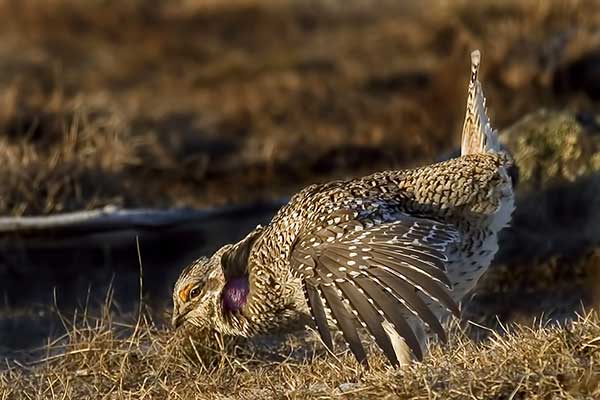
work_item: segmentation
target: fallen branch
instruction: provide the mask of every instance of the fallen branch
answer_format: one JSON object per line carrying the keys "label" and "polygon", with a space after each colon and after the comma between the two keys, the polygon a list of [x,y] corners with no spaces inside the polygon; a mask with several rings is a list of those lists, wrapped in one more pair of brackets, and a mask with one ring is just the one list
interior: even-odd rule
{"label": "fallen branch", "polygon": [[198,210],[194,209],[169,209],[165,210],[151,209],[120,209],[110,206],[98,210],[82,211],[44,216],[34,216],[0,217],[0,234],[32,234],[65,233],[91,234],[111,231],[134,230],[139,231],[152,230],[152,231],[174,227],[179,225],[195,223],[224,216],[233,217],[251,213],[275,211],[284,203],[280,202],[263,203],[241,206],[225,207],[217,209]]}

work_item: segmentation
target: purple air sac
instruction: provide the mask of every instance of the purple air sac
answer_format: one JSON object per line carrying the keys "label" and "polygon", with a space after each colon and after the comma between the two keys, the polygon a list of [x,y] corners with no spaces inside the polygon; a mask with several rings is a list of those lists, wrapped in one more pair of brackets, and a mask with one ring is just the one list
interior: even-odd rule
{"label": "purple air sac", "polygon": [[223,290],[223,302],[224,308],[228,311],[233,312],[238,311],[246,304],[247,298],[249,291],[249,285],[247,277],[240,277],[238,278],[234,278],[228,281],[225,286]]}

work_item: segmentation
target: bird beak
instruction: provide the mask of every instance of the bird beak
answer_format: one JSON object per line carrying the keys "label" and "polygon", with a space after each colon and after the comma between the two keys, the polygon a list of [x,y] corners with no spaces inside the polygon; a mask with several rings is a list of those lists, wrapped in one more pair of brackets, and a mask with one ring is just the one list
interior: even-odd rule
{"label": "bird beak", "polygon": [[183,324],[184,320],[184,314],[174,313],[172,317],[172,327],[176,329]]}

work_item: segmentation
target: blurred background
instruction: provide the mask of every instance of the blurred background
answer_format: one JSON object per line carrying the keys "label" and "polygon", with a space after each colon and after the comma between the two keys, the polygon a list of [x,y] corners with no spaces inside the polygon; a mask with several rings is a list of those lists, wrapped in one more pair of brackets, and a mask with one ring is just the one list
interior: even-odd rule
{"label": "blurred background", "polygon": [[482,80],[492,122],[517,161],[518,199],[512,226],[502,233],[500,254],[464,308],[466,317],[491,326],[499,322],[528,321],[541,315],[558,321],[597,304],[600,279],[600,2],[589,0],[542,1],[230,0],[5,0],[0,5],[0,214],[5,217],[34,216],[103,208],[204,209],[193,218],[159,226],[119,226],[96,231],[53,227],[33,231],[12,225],[0,232],[0,356],[17,357],[64,330],[56,310],[71,316],[75,310],[98,308],[109,296],[123,319],[134,312],[139,295],[139,274],[143,271],[144,299],[159,324],[166,320],[173,283],[185,263],[241,236],[258,223],[266,223],[286,198],[307,184],[362,175],[378,170],[416,166],[447,158],[457,149],[465,105],[470,50],[482,49]]}

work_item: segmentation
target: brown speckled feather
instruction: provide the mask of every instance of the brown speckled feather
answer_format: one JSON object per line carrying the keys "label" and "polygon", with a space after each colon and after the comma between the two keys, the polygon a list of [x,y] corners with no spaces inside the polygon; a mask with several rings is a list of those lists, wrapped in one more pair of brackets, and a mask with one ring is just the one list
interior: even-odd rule
{"label": "brown speckled feather", "polygon": [[[433,313],[424,311],[427,307],[421,298],[414,294],[418,290],[458,314],[458,308],[446,290],[451,284],[444,273],[445,249],[460,239],[454,228],[428,220],[396,215],[396,221],[374,225],[370,221],[362,222],[357,220],[348,225],[350,213],[344,213],[347,218],[337,218],[338,212],[325,220],[333,227],[347,227],[338,229],[321,228],[315,234],[301,235],[292,252],[291,269],[302,278],[313,277],[318,285],[326,283],[338,289],[339,297],[349,305],[357,308],[357,320],[368,328],[392,363],[397,363],[389,338],[382,333],[381,323],[383,318],[397,326],[405,326],[399,319],[405,320],[401,300],[439,334],[445,338],[439,322]],[[396,307],[391,307],[389,301],[381,302],[382,292],[365,283],[365,279],[380,283]],[[420,349],[414,340],[408,340],[414,355],[420,355]],[[380,301],[374,303],[371,296],[365,293],[365,284],[370,291],[378,295]],[[382,283],[394,278],[405,281],[389,286]],[[390,277],[381,281],[373,278],[380,271]],[[400,335],[406,338],[408,333],[404,328]],[[365,302],[371,302],[368,308]],[[379,308],[372,307],[376,304]]]}

